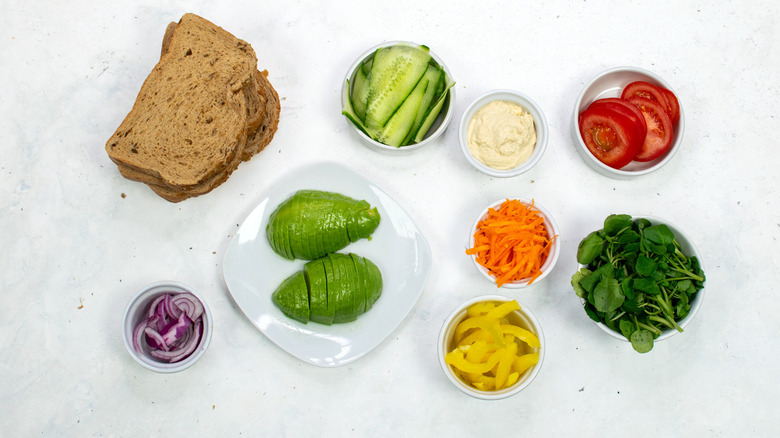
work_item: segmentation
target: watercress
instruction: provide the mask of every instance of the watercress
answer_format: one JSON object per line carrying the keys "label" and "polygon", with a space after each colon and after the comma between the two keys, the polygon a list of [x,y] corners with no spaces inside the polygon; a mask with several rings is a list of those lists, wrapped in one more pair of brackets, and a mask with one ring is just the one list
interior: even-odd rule
{"label": "watercress", "polygon": [[695,294],[704,287],[705,276],[696,257],[689,257],[684,254],[672,231],[664,224],[654,225],[644,217],[635,219],[625,214],[612,214],[605,219],[603,228],[587,235],[578,246],[577,261],[586,267],[580,269],[572,276],[571,283],[576,295],[584,300],[584,310],[589,317],[624,335],[637,352],[644,353],[652,350],[654,340],[666,329],[683,330],[678,324],[689,313]]}

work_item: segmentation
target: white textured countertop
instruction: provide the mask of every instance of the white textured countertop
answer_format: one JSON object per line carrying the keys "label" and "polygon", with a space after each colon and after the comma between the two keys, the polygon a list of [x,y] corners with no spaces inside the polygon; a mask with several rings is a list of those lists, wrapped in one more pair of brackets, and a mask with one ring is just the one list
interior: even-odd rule
{"label": "white textured countertop", "polygon": [[[777,134],[780,130],[780,15],[774,2],[465,2],[274,2],[259,0],[232,6],[216,2],[128,3],[73,1],[4,2],[0,30],[0,246],[1,306],[0,315],[0,436],[380,436],[485,436],[485,430],[539,436],[591,436],[621,433],[636,436],[771,436],[778,431],[780,302],[777,298],[780,222]],[[301,362],[272,343],[247,320],[232,299],[222,276],[223,255],[239,224],[269,190],[292,170],[320,161],[337,161],[372,179],[408,211],[430,243],[434,262],[426,288],[408,316],[386,340],[364,357],[340,368],[321,368]],[[280,124],[273,142],[209,195],[169,204],[142,184],[122,179],[103,146],[131,107],[141,84],[156,62],[165,26],[187,12],[196,12],[250,43],[282,100]],[[601,332],[585,315],[570,285],[577,243],[613,212],[662,216],[684,229],[700,250],[707,276],[706,301],[686,332],[659,343],[645,356]],[[381,155],[363,146],[340,112],[340,89],[347,67],[366,49],[388,39],[425,43],[445,61],[457,82],[455,118],[444,136],[428,149],[410,156]],[[641,66],[665,78],[678,94],[687,119],[683,149],[660,171],[632,181],[611,180],[596,173],[576,154],[569,132],[574,100],[584,84],[601,71],[621,65]],[[546,357],[539,377],[521,393],[503,401],[483,402],[462,394],[446,379],[438,363],[435,342],[444,317],[465,299],[496,292],[515,298],[539,317],[547,340]],[[533,197],[555,215],[563,249],[556,270],[539,284],[520,291],[496,290],[481,277],[463,251],[473,217],[489,202],[511,196]],[[193,285],[206,298],[215,319],[212,344],[199,362],[184,372],[165,376],[143,369],[127,354],[121,338],[121,315],[130,298],[143,286],[165,278]],[[462,155],[454,132],[467,104],[495,87],[516,89],[531,96],[544,110],[551,130],[547,152],[532,172],[510,179],[493,179],[473,170]]]}

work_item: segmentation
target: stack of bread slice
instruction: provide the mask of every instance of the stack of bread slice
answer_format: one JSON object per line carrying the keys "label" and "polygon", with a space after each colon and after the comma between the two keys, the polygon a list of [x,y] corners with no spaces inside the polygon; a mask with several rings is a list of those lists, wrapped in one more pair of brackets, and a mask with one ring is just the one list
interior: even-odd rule
{"label": "stack of bread slice", "polygon": [[185,14],[178,23],[171,23],[165,32],[160,60],[143,84],[132,109],[106,144],[106,151],[124,177],[145,183],[157,194],[169,201],[176,202],[210,192],[226,180],[238,165],[264,149],[274,136],[278,125],[280,106],[278,95],[268,80],[266,71],[258,71],[256,54],[249,44],[210,22],[194,14]]}

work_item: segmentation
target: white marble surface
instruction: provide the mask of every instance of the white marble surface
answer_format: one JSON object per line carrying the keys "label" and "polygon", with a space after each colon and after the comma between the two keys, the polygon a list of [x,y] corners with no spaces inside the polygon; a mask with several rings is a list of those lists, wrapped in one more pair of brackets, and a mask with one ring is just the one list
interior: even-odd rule
{"label": "white marble surface", "polygon": [[[478,435],[485,431],[522,432],[531,436],[630,434],[634,436],[771,436],[779,430],[778,316],[780,208],[778,204],[780,15],[774,2],[581,1],[513,2],[270,2],[114,2],[41,0],[32,2],[3,1],[0,31],[0,229],[2,300],[0,315],[0,436],[309,436],[313,435],[384,436]],[[428,285],[410,314],[392,335],[366,356],[344,367],[325,369],[299,362],[266,339],[237,309],[222,279],[222,256],[238,225],[261,197],[294,168],[323,160],[340,161],[374,180],[408,209],[431,244],[434,262]],[[143,185],[122,179],[103,146],[129,109],[144,78],[156,62],[165,25],[189,11],[204,16],[251,43],[283,102],[279,130],[271,145],[210,194],[178,204],[167,203]],[[340,113],[339,93],[345,70],[366,48],[394,38],[427,44],[446,61],[457,83],[456,120],[475,97],[493,88],[513,88],[532,96],[545,110],[551,132],[548,152],[530,173],[511,179],[492,179],[470,168],[457,145],[454,124],[431,148],[413,156],[388,156],[365,149]],[[520,291],[500,291],[536,312],[549,343],[544,367],[536,381],[519,395],[499,402],[477,401],[455,390],[440,370],[434,346],[443,318],[460,303],[476,295],[497,292],[479,275],[463,253],[470,223],[486,203],[507,196],[534,197],[554,214],[561,230],[562,252],[556,271],[539,285]],[[646,356],[604,334],[585,316],[569,284],[577,242],[612,212],[644,213],[667,218],[687,231],[702,253],[708,277],[706,302],[687,332],[660,343]],[[661,171],[638,180],[615,181],[596,174],[579,158],[570,139],[568,122],[575,97],[584,83],[601,71],[624,64],[651,69],[674,85],[688,119],[683,150]],[[194,285],[209,302],[216,324],[210,349],[196,366],[175,375],[155,374],[137,365],[125,351],[120,332],[123,308],[140,287],[163,278]]]}

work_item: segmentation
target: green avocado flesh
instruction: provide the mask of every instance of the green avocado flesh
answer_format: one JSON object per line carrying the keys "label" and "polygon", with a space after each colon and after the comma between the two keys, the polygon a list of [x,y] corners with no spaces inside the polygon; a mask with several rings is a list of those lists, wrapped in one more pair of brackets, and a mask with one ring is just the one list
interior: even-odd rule
{"label": "green avocado flesh", "polygon": [[271,213],[266,230],[266,236],[273,251],[285,258],[291,260],[296,259],[313,260],[344,248],[350,243],[370,236],[379,225],[380,217],[376,207],[372,207],[364,200],[357,200],[338,193],[313,190],[300,190],[283,202]]}
{"label": "green avocado flesh", "polygon": [[326,325],[354,321],[359,316],[369,310],[381,295],[383,284],[380,270],[374,263],[363,257],[353,254],[332,253],[320,258],[307,262],[302,270],[285,279],[272,294],[272,301],[286,316],[304,323],[310,321]]}

